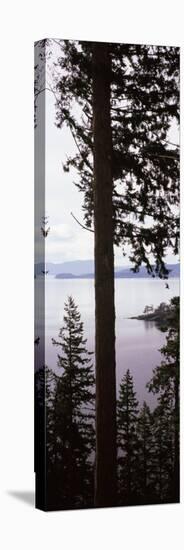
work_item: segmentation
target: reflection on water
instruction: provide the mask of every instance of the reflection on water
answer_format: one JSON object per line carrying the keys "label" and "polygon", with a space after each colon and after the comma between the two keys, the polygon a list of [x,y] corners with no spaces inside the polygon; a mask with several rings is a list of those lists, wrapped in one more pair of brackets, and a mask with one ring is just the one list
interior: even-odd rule
{"label": "reflection on water", "polygon": [[[151,377],[153,368],[160,363],[160,355],[159,351],[165,340],[165,334],[158,330],[153,322],[129,319],[129,317],[141,314],[146,306],[151,304],[155,308],[162,302],[169,302],[172,297],[179,294],[179,279],[169,279],[169,289],[165,289],[165,281],[151,279],[115,279],[116,312],[116,352],[117,374],[117,389],[124,373],[129,368],[134,378],[138,399],[142,402],[145,398],[151,404],[154,400],[154,396],[148,394],[145,385]],[[45,294],[45,319],[46,323],[45,336],[45,361],[47,365],[57,371],[57,349],[52,345],[51,338],[57,339],[59,330],[63,323],[64,303],[68,295],[72,294],[79,308],[84,325],[84,329],[88,342],[88,351],[94,351],[94,335],[95,331],[94,314],[94,280],[75,280],[57,279],[50,277],[46,277]],[[40,342],[35,353],[40,354],[43,344],[43,330],[41,326],[36,326],[36,335],[40,337]],[[40,280],[36,278],[36,285],[41,285]]]}
{"label": "reflection on water", "polygon": [[153,327],[157,327],[157,325],[155,321],[146,320],[142,321],[144,322],[146,332],[148,329],[148,331],[153,329]]}

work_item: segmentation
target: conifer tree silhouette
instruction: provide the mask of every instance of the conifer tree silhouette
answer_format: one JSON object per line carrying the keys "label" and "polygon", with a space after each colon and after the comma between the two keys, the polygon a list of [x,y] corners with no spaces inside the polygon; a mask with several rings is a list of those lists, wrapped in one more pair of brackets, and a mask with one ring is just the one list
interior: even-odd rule
{"label": "conifer tree silhouette", "polygon": [[137,496],[137,483],[136,474],[138,451],[137,420],[138,422],[138,402],[136,398],[136,393],[134,390],[133,378],[128,369],[122,379],[119,391],[119,398],[117,402],[117,426],[118,456],[118,472],[119,494],[119,500],[121,504],[131,504],[136,502]]}
{"label": "conifer tree silhouette", "polygon": [[[69,296],[64,307],[65,312],[63,320],[63,326],[60,331],[58,340],[52,339],[53,345],[59,347],[58,360],[58,366],[61,370],[61,376],[58,376],[56,385],[54,413],[55,418],[54,423],[56,452],[54,453],[55,457],[55,463],[54,467],[57,472],[58,491],[57,492],[58,503],[62,507],[69,508],[82,507],[93,505],[93,472],[94,450],[94,378],[93,367],[91,361],[91,353],[86,350],[86,340],[84,337],[83,325],[80,314],[72,296]],[[51,480],[50,487],[52,484],[52,475]]]}

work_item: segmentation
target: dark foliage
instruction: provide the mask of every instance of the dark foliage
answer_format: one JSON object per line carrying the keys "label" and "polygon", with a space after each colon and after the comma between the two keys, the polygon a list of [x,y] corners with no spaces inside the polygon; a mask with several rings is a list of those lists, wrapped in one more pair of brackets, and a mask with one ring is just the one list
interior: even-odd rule
{"label": "dark foliage", "polygon": [[133,503],[135,499],[136,479],[136,468],[138,453],[137,423],[138,413],[138,400],[137,402],[133,386],[133,379],[128,369],[124,376],[120,385],[119,395],[119,399],[117,403],[117,431],[119,455],[118,460],[119,499],[120,504],[129,504]]}
{"label": "dark foliage", "polygon": [[[167,332],[166,343],[160,350],[163,357],[161,364],[153,370],[153,376],[151,380],[147,385],[149,390],[158,395],[158,407],[155,412],[156,418],[159,417],[161,427],[165,424],[164,432],[159,435],[162,449],[161,453],[163,453],[165,437],[167,441],[166,451],[163,458],[164,464],[168,471],[172,484],[168,498],[179,501],[179,379],[180,375],[179,370],[179,298],[176,297],[171,300],[170,306],[172,314],[168,319],[167,327],[161,329]],[[162,499],[162,492],[160,488],[161,494]]]}
{"label": "dark foliage", "polygon": [[150,391],[158,395],[156,407],[152,412],[145,401],[139,412],[133,384],[133,379],[128,369],[122,380],[117,405],[118,449],[119,449],[118,468],[119,500],[120,504],[141,504],[179,502],[179,299],[176,297],[171,300],[170,307],[172,314],[168,319],[168,325],[163,331],[167,330],[166,343],[160,351],[163,357],[161,364],[153,370],[153,376],[147,386]]}
{"label": "dark foliage", "polygon": [[[65,305],[64,323],[60,331],[58,341],[53,340],[53,344],[59,347],[61,351],[58,355],[58,365],[61,369],[60,377],[46,367],[40,370],[36,375],[37,404],[45,416],[46,428],[46,479],[47,505],[48,509],[69,509],[93,506],[94,478],[93,468],[94,458],[94,381],[93,368],[91,362],[90,354],[86,348],[86,341],[83,336],[83,324],[80,319],[80,315],[72,297],[69,297]],[[42,411],[45,402],[45,412]]]}
{"label": "dark foliage", "polygon": [[[131,245],[130,259],[133,263],[133,268],[136,272],[142,263],[146,265],[148,272],[154,276],[155,271],[162,277],[167,277],[168,273],[164,263],[164,257],[168,247],[172,247],[174,255],[178,253],[179,226],[178,215],[175,208],[179,200],[178,180],[179,176],[179,146],[168,141],[168,132],[173,122],[179,123],[179,49],[171,47],[109,44],[109,51],[111,58],[111,111],[113,188],[114,228],[114,243],[121,246],[125,254],[125,245]],[[76,185],[84,194],[84,216],[87,227],[91,227],[93,220],[93,120],[92,97],[92,43],[72,41],[58,41],[58,61],[55,68],[57,76],[55,76],[54,91],[56,99],[56,121],[59,128],[66,124],[70,129],[76,144],[77,152],[75,156],[67,159],[64,169],[68,171],[72,167],[76,168],[78,175]],[[47,43],[48,56],[52,49],[52,42]]]}

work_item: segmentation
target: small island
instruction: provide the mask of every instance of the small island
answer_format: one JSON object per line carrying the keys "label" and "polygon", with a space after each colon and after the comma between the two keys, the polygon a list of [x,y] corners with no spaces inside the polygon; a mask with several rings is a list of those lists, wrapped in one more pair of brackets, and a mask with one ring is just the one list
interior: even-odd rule
{"label": "small island", "polygon": [[150,306],[146,305],[143,314],[136,316],[130,317],[130,319],[142,320],[146,322],[153,322],[159,328],[163,328],[163,329],[167,327],[169,322],[173,317],[173,309],[171,305],[172,304],[167,304],[163,302],[158,306],[158,307],[154,309],[153,305]]}

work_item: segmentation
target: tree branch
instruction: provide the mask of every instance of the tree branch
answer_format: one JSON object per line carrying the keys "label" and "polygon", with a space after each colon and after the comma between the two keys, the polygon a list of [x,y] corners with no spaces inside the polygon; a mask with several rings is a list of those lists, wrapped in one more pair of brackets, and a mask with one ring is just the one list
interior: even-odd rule
{"label": "tree branch", "polygon": [[94,233],[94,230],[91,229],[80,223],[78,219],[76,218],[72,212],[71,211],[71,215],[78,224],[84,229],[90,232]]}
{"label": "tree branch", "polygon": [[57,104],[59,101],[54,91],[51,87],[45,87],[39,90],[37,91],[39,92],[35,92],[34,96],[34,100],[35,102],[37,98],[42,92],[47,91],[51,92],[54,96]]}
{"label": "tree branch", "polygon": [[73,138],[75,142],[77,148],[82,159],[88,168],[90,169],[91,173],[93,173],[92,167],[91,167],[90,163],[85,155],[81,152],[80,147],[77,140],[75,133],[71,124],[68,126],[70,126],[70,130]]}

